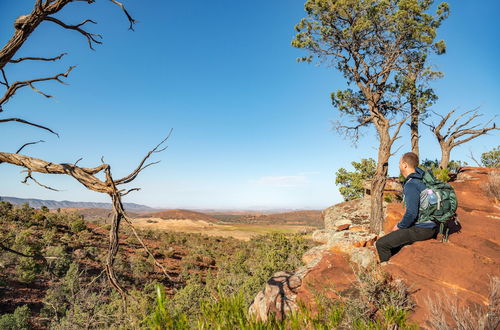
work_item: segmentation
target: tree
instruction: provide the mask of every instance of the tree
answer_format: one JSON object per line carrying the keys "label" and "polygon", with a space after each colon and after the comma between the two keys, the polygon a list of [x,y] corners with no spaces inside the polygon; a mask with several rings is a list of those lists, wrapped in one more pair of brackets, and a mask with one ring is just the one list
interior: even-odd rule
{"label": "tree", "polygon": [[348,125],[337,124],[337,128],[343,133],[357,141],[361,128],[371,124],[375,127],[379,143],[378,147],[377,166],[372,183],[370,231],[377,233],[382,230],[383,220],[383,191],[386,181],[392,146],[398,137],[401,127],[408,118],[404,100],[396,78],[397,73],[409,72],[406,58],[415,52],[435,45],[436,30],[448,13],[447,3],[440,3],[434,16],[426,13],[434,1],[428,0],[309,0],[304,4],[307,15],[296,26],[297,35],[291,43],[295,47],[308,50],[310,55],[298,60],[309,62],[316,56],[322,63],[335,65],[346,79],[348,84],[354,87],[332,93],[332,104],[352,123]]}
{"label": "tree", "polygon": [[[441,149],[441,159],[439,165],[440,169],[446,169],[450,161],[451,150],[460,145],[487,133],[488,132],[494,130],[499,130],[494,122],[491,127],[487,126],[492,122],[494,118],[484,124],[472,124],[472,121],[482,115],[477,112],[477,108],[467,111],[456,117],[452,124],[448,126],[445,133],[441,133],[448,121],[455,112],[457,110],[453,110],[449,112],[444,116],[434,112],[434,114],[441,118],[440,122],[437,125],[433,124],[426,124],[431,130],[437,139]],[[464,118],[463,122],[461,123],[462,118]]]}
{"label": "tree", "polygon": [[[21,154],[22,149],[42,141],[24,143],[15,153],[0,152],[0,163],[6,163],[25,168],[26,176],[23,182],[30,180],[48,189],[57,190],[49,186],[39,183],[33,176],[33,172],[70,175],[88,189],[109,195],[112,201],[113,211],[113,218],[111,227],[109,248],[105,266],[108,279],[115,289],[125,298],[126,294],[117,281],[113,267],[119,244],[119,233],[121,221],[126,221],[145,250],[152,256],[149,250],[137,234],[123,208],[121,197],[140,188],[123,189],[121,186],[131,182],[146,168],[158,162],[146,163],[150,156],[164,150],[163,145],[168,137],[146,154],[135,170],[125,177],[117,179],[112,176],[111,165],[103,163],[93,168],[82,167],[77,165],[78,161],[74,163],[57,163],[36,158]],[[86,24],[97,23],[87,18],[77,25],[68,24],[53,16],[76,0],[36,0],[32,12],[16,19],[14,25],[15,32],[0,51],[0,69],[3,81],[0,80],[0,84],[5,88],[5,93],[0,99],[0,112],[3,112],[3,108],[19,89],[29,87],[38,93],[46,97],[52,97],[34,86],[40,82],[53,81],[64,83],[63,79],[68,77],[75,66],[70,67],[64,72],[48,77],[36,78],[10,83],[4,68],[8,65],[13,65],[25,61],[37,61],[52,62],[61,59],[65,53],[50,58],[40,57],[29,57],[13,58],[33,31],[42,23],[49,22],[57,25],[64,29],[75,31],[85,37],[91,50],[97,44],[101,44],[101,35],[85,31]],[[58,134],[45,125],[30,122],[21,118],[2,118],[0,123],[15,122],[40,128],[54,134]],[[129,29],[133,30],[135,21],[125,8],[123,4],[115,0],[109,0],[123,11],[129,22]],[[156,262],[157,266],[168,276],[162,265]],[[89,5],[95,2],[94,0],[85,0]],[[98,174],[104,174],[104,179],[99,179]]]}
{"label": "tree", "polygon": [[[419,124],[422,117],[426,115],[426,110],[435,103],[438,98],[433,89],[429,87],[429,81],[443,77],[442,73],[438,71],[434,71],[430,66],[425,66],[430,49],[424,49],[408,55],[405,60],[407,71],[401,72],[398,76],[401,94],[405,96],[408,101],[410,108],[410,125],[411,151],[419,156]],[[444,43],[440,42],[438,47],[432,47],[437,54],[443,54],[445,49]]]}
{"label": "tree", "polygon": [[347,201],[363,197],[364,195],[364,190],[363,185],[366,180],[372,177],[375,173],[376,166],[376,162],[371,158],[367,159],[363,159],[359,162],[354,161],[351,163],[354,168],[354,172],[348,172],[345,168],[340,168],[336,173],[336,177],[335,184],[341,186],[339,190],[345,201]]}
{"label": "tree", "polygon": [[482,153],[481,156],[481,162],[484,167],[495,168],[500,168],[500,145],[495,148],[494,148],[490,151]]}

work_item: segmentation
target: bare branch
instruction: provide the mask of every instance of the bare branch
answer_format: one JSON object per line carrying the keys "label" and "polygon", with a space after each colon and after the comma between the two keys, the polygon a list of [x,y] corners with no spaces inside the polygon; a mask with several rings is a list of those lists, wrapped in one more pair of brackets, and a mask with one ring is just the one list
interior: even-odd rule
{"label": "bare branch", "polygon": [[139,191],[142,189],[140,188],[133,188],[131,189],[130,189],[122,193],[121,194],[122,197],[130,193],[131,192],[135,191]]}
{"label": "bare branch", "polygon": [[68,54],[67,53],[63,53],[55,57],[50,58],[36,57],[22,57],[17,59],[9,60],[9,63],[18,63],[27,60],[47,61],[55,61],[60,59],[64,56]]}
{"label": "bare branch", "polygon": [[469,150],[469,158],[470,158],[475,162],[478,167],[481,167],[481,165],[476,159],[473,154],[471,150]]}
{"label": "bare branch", "polygon": [[51,77],[39,78],[34,79],[25,81],[17,81],[10,85],[4,95],[0,100],[0,106],[8,102],[11,97],[13,97],[17,90],[24,87],[28,86],[38,93],[42,94],[46,97],[50,98],[51,96],[41,92],[33,86],[33,83],[38,82],[45,81],[54,80],[62,84],[66,83],[59,78],[63,77],[67,78],[69,74],[76,66],[70,66],[66,72],[57,74]]}
{"label": "bare branch", "polygon": [[[4,79],[4,82],[0,82],[0,83],[8,88],[9,88],[9,83],[6,76],[4,69],[2,68],[0,71],[1,71],[3,79]],[[0,112],[2,111],[0,106]]]}
{"label": "bare branch", "polygon": [[392,137],[391,138],[391,146],[393,142],[399,138],[399,133],[401,128],[408,118],[410,118],[411,114],[408,114],[408,115],[398,122],[392,123],[394,124],[389,125],[389,127],[393,127],[396,126],[396,128]]}
{"label": "bare branch", "polygon": [[129,30],[135,31],[134,30],[133,25],[137,23],[137,20],[133,19],[126,9],[124,5],[121,3],[115,0],[109,0],[120,7],[123,11],[127,17],[127,18],[129,21]]}
{"label": "bare branch", "polygon": [[141,171],[148,167],[157,163],[159,162],[156,162],[150,163],[144,166],[143,166],[147,159],[154,153],[158,153],[163,151],[167,148],[164,148],[160,149],[161,146],[168,140],[172,133],[173,129],[171,129],[168,134],[166,138],[160,142],[157,146],[147,153],[147,154],[142,160],[136,169],[124,178],[117,180],[115,180],[116,185],[118,185],[128,183],[134,180]]}
{"label": "bare branch", "polygon": [[26,146],[35,144],[45,142],[44,140],[40,140],[38,141],[26,143],[19,148],[16,152],[17,153],[21,152]]}
{"label": "bare branch", "polygon": [[91,43],[102,44],[102,41],[95,39],[97,38],[102,39],[102,36],[99,34],[90,33],[86,31],[81,28],[84,24],[89,23],[97,24],[97,23],[89,19],[87,19],[76,25],[68,25],[65,23],[51,16],[48,16],[43,19],[45,20],[53,22],[61,26],[66,29],[73,30],[78,32],[87,38],[88,43],[90,48],[94,51],[93,44]]}
{"label": "bare branch", "polygon": [[7,122],[13,122],[11,121],[19,122],[25,124],[43,129],[48,131],[54,134],[59,137],[58,133],[55,132],[49,128],[48,128],[44,126],[40,125],[18,118],[8,118],[6,119],[0,119],[0,123]]}
{"label": "bare branch", "polygon": [[458,130],[463,127],[469,123],[475,118],[479,116],[476,112],[479,108],[478,106],[477,108],[467,111],[462,114],[456,118],[452,125],[449,126],[445,136],[448,136],[451,132],[452,128],[455,127],[455,126],[461,118],[469,113],[474,112],[474,115],[465,123],[457,128],[457,130]]}
{"label": "bare branch", "polygon": [[469,137],[452,143],[450,146],[455,147],[487,133],[488,131],[495,130],[500,130],[500,128],[497,128],[495,124],[492,127],[475,130],[463,130],[461,136],[466,135],[472,135]]}
{"label": "bare branch", "polygon": [[24,180],[23,179],[22,183],[27,184],[28,179],[30,179],[34,182],[40,186],[49,190],[50,190],[54,191],[59,192],[60,190],[53,188],[49,186],[44,185],[39,182],[34,178],[32,176],[32,171],[29,169],[25,171],[29,172],[28,173]]}

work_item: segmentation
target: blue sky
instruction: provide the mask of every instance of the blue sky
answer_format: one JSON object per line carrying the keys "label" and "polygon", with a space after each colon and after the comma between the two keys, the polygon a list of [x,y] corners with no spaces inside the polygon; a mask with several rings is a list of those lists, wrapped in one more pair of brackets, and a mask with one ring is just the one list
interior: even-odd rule
{"label": "blue sky", "polygon": [[[216,0],[152,1],[124,1],[138,22],[135,32],[127,31],[128,24],[124,16],[110,1],[98,1],[94,4],[74,3],[56,16],[69,23],[77,23],[86,18],[93,18],[99,24],[87,27],[90,31],[102,34],[104,43],[89,51],[84,37],[48,22],[43,23],[18,52],[19,56],[55,56],[62,52],[70,53],[60,62],[47,64],[28,63],[6,66],[6,72],[11,82],[64,71],[71,65],[78,65],[68,79],[68,86],[51,83],[37,85],[40,89],[56,97],[48,100],[28,89],[21,90],[4,108],[4,117],[15,116],[50,126],[60,134],[60,138],[36,129],[12,123],[2,125],[0,151],[14,151],[25,142],[42,139],[47,142],[26,149],[26,154],[57,162],[73,162],[82,157],[81,166],[99,165],[101,156],[110,164],[115,178],[127,174],[150,148],[163,139],[170,129],[174,129],[166,151],[153,157],[161,163],[144,171],[130,187],[142,187],[141,191],[126,196],[124,200],[157,207],[210,208],[323,208],[341,201],[333,175],[340,166],[350,168],[350,161],[376,156],[377,143],[373,130],[369,130],[356,149],[333,130],[331,122],[339,118],[330,101],[329,92],[345,87],[344,78],[332,68],[295,62],[305,53],[289,46],[294,34],[293,26],[304,16],[303,0],[243,1]],[[445,78],[432,84],[440,98],[433,109],[441,113],[457,107],[461,112],[480,105],[486,119],[500,113],[500,71],[498,38],[500,2],[489,0],[480,3],[469,1],[450,1],[451,14],[438,33],[447,42],[447,54],[432,59],[437,68],[445,73]],[[0,195],[61,200],[108,201],[107,196],[89,191],[69,177],[38,174],[36,179],[63,191],[51,192],[33,184],[23,185],[19,168],[3,164],[0,171]],[[34,1],[0,1],[0,41],[3,45],[13,33],[12,23],[15,18],[30,11]],[[471,150],[476,157],[499,144],[499,133],[481,137],[454,150],[451,158],[472,162],[467,156]],[[421,150],[423,158],[439,158],[439,147],[424,127]],[[395,146],[402,146],[401,150],[391,161],[390,174],[397,175],[397,158],[411,147],[406,132]]]}

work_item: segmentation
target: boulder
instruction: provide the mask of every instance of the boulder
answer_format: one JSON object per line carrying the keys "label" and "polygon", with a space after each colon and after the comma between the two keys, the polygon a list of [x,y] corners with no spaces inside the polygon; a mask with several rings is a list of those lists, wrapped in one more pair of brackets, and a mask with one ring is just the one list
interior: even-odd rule
{"label": "boulder", "polygon": [[361,225],[369,223],[370,205],[370,198],[360,198],[354,200],[341,203],[333,206],[325,210],[323,214],[325,225],[325,229],[337,230],[337,224],[341,221],[346,220],[350,221],[350,225]]}

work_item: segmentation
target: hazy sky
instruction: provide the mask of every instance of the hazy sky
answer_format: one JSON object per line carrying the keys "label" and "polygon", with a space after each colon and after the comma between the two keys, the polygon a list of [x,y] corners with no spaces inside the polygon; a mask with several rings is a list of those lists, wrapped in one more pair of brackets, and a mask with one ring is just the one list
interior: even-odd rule
{"label": "hazy sky", "polygon": [[[23,143],[41,139],[47,141],[24,150],[26,154],[57,162],[73,162],[82,157],[81,165],[91,167],[99,165],[101,156],[111,165],[115,178],[127,174],[150,148],[163,139],[170,129],[174,129],[166,151],[153,157],[161,163],[144,171],[130,187],[142,187],[141,191],[126,196],[125,201],[158,207],[209,208],[323,208],[341,201],[333,175],[339,167],[350,167],[350,161],[376,156],[376,139],[372,127],[356,148],[332,130],[331,121],[338,119],[338,113],[330,104],[329,92],[345,87],[345,80],[333,68],[297,63],[296,58],[306,53],[289,46],[294,34],[293,26],[304,16],[303,0],[265,0],[243,1],[225,0],[143,1],[123,0],[138,22],[135,32],[127,31],[128,24],[123,14],[109,1],[101,0],[94,4],[73,3],[56,16],[69,23],[78,23],[86,17],[99,22],[87,28],[103,35],[103,45],[96,45],[96,51],[89,50],[83,37],[75,32],[63,30],[51,22],[44,22],[18,52],[18,56],[55,56],[64,51],[70,54],[57,63],[25,63],[6,66],[6,72],[10,82],[63,72],[71,65],[78,65],[68,79],[68,87],[53,83],[37,84],[38,88],[56,97],[47,99],[27,88],[20,90],[4,108],[3,117],[19,117],[49,126],[60,134],[60,138],[40,130],[13,123],[3,124],[0,132],[0,150],[13,152]],[[438,33],[447,42],[447,54],[432,59],[437,68],[445,73],[445,78],[433,84],[440,98],[433,109],[441,113],[457,107],[461,112],[480,105],[486,119],[500,113],[500,47],[498,42],[500,1],[478,1],[449,1],[451,14]],[[20,168],[2,164],[0,170],[0,196],[83,201],[108,201],[108,196],[89,191],[69,177],[37,174],[36,179],[64,191],[52,192],[32,184],[23,186]],[[3,45],[12,36],[14,19],[31,11],[34,0],[12,1],[0,0],[0,41]],[[500,143],[500,134],[479,138],[454,150],[451,158],[467,161],[470,150],[476,157]],[[439,147],[424,126],[421,150],[423,158],[439,158]],[[397,175],[397,157],[411,148],[406,131],[396,146],[402,145],[401,151],[391,161],[391,175]]]}

